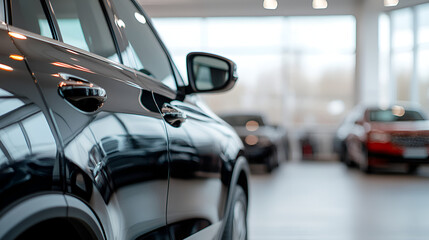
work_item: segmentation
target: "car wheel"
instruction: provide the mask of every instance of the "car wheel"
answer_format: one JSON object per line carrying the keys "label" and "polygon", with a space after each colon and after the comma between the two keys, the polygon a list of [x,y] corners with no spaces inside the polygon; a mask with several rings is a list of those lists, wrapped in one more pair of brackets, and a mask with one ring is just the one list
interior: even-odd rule
{"label": "car wheel", "polygon": [[339,152],[339,158],[340,162],[346,163],[347,153],[347,148],[345,143],[343,142],[341,142],[341,146]]}
{"label": "car wheel", "polygon": [[265,161],[267,162],[265,162],[266,166],[266,169],[267,173],[271,173],[275,167],[274,168],[275,163],[274,165],[274,160],[275,160],[273,155],[272,155],[268,157],[267,157]]}
{"label": "car wheel", "polygon": [[222,240],[247,240],[247,198],[241,186],[236,186],[236,189],[231,207],[226,224],[224,234]]}
{"label": "car wheel", "polygon": [[363,158],[359,165],[360,170],[365,173],[368,174],[374,173],[373,172],[374,169],[370,166],[369,162],[368,153],[367,149],[363,146],[362,147],[362,152]]}
{"label": "car wheel", "polygon": [[407,167],[407,173],[410,174],[414,174],[418,171],[419,165],[415,164],[408,164]]}
{"label": "car wheel", "polygon": [[348,153],[349,152],[345,152],[344,155],[344,163],[347,167],[351,168],[356,166],[356,165],[353,161]]}

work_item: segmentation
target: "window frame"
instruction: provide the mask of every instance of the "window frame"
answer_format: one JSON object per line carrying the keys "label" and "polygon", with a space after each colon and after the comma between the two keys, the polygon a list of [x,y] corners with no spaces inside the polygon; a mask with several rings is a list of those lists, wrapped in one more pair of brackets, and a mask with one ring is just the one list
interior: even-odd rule
{"label": "window frame", "polygon": [[[63,41],[61,33],[56,16],[54,11],[50,0],[39,0],[41,4],[45,14],[53,37],[51,39],[58,41],[62,44],[68,44]],[[114,45],[115,51],[118,56],[119,62],[115,62],[122,65],[123,65],[123,60],[121,54],[121,50],[117,36],[118,34],[112,26],[112,20],[111,15],[106,7],[107,6],[105,0],[97,0],[99,3],[105,19]],[[22,28],[13,25],[12,12],[13,0],[7,0],[5,1],[7,12],[6,16],[7,24],[20,29]],[[110,62],[113,62],[108,59],[93,52],[87,51],[78,47],[70,45],[82,51],[88,52],[99,57],[100,58],[105,59]],[[40,36],[40,34],[32,33],[33,34]],[[28,32],[28,31],[23,29],[24,31]]]}

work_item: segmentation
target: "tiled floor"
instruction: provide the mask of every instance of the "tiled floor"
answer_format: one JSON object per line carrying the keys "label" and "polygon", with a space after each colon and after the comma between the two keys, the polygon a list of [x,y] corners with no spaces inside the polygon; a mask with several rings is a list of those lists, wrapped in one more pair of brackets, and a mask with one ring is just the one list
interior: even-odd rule
{"label": "tiled floor", "polygon": [[411,240],[418,240],[429,239],[429,171],[423,169],[416,175],[396,174],[388,173],[372,175],[364,175],[356,169],[349,170],[336,161],[328,162],[307,161],[305,162],[287,162],[271,174],[253,174],[251,181],[251,193],[249,211],[249,240],[256,240]]}

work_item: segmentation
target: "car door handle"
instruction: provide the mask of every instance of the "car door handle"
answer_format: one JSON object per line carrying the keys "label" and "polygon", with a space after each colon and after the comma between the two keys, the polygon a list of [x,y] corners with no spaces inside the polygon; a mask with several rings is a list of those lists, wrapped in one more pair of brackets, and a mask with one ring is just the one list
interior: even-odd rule
{"label": "car door handle", "polygon": [[59,82],[58,89],[59,95],[65,99],[74,106],[79,109],[86,112],[93,112],[99,109],[103,105],[107,98],[107,94],[104,89],[94,84],[84,80],[78,79],[74,79],[70,78],[66,81]]}
{"label": "car door handle", "polygon": [[175,107],[168,103],[164,103],[161,110],[163,118],[164,118],[167,123],[174,127],[180,127],[182,123],[186,120],[187,117],[186,114]]}

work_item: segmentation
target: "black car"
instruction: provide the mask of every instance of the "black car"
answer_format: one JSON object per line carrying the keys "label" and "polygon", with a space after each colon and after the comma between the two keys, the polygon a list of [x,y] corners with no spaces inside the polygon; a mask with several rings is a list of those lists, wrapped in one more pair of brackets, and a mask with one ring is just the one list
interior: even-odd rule
{"label": "black car", "polygon": [[224,91],[231,88],[237,79],[235,63],[225,58],[207,53],[190,53],[187,58],[189,84],[185,84],[146,15],[134,0],[2,0],[0,7],[0,239],[185,239],[247,239],[248,165],[243,154],[243,145],[234,131],[199,101],[195,93]]}
{"label": "black car", "polygon": [[264,119],[263,115],[254,113],[250,114],[246,113],[235,113],[231,114],[224,114],[220,117],[232,126],[240,137],[245,147],[245,155],[250,164],[260,164],[264,165],[267,171],[270,172],[279,165],[280,161],[287,158],[289,146],[289,143],[285,129],[267,124]]}

